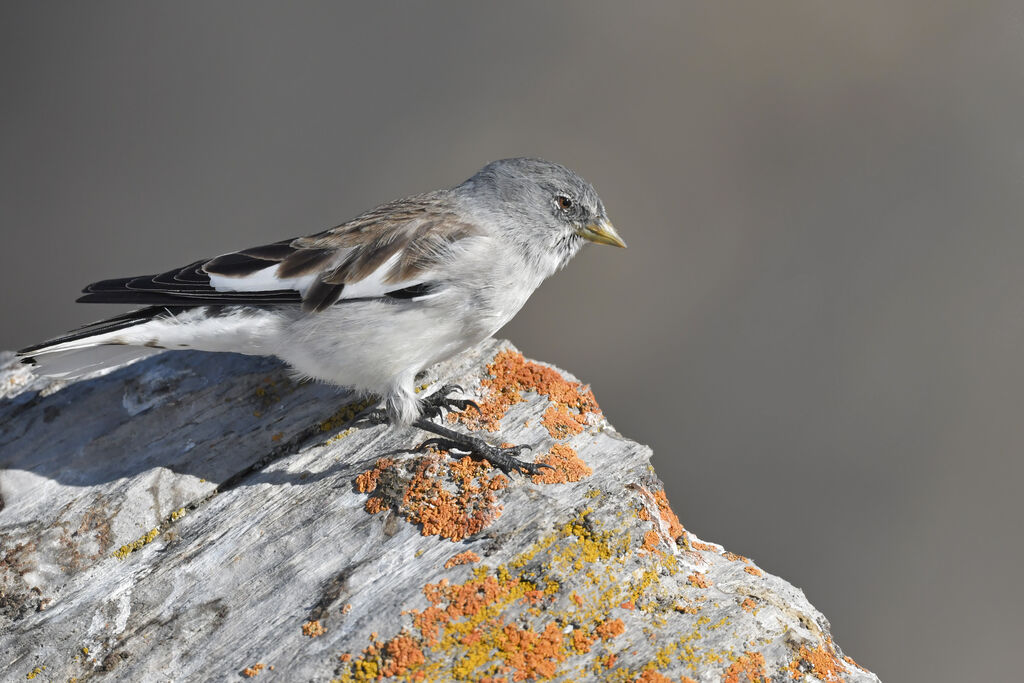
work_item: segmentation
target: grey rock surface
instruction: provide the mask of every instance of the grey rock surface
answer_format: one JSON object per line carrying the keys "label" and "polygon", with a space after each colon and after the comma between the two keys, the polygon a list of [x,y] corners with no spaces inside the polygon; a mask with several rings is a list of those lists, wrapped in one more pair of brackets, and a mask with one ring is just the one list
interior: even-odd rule
{"label": "grey rock surface", "polygon": [[219,681],[255,677],[266,680],[567,681],[876,681],[832,642],[828,623],[798,589],[681,527],[649,462],[650,450],[618,434],[601,415],[588,389],[560,371],[525,360],[505,342],[491,341],[428,372],[423,389],[457,381],[482,408],[451,419],[498,442],[529,443],[555,469],[541,477],[505,476],[485,465],[420,446],[427,434],[351,421],[364,404],[334,387],[293,381],[277,361],[224,354],[171,352],[68,385],[37,377],[6,353],[0,360],[0,678],[7,680]]}

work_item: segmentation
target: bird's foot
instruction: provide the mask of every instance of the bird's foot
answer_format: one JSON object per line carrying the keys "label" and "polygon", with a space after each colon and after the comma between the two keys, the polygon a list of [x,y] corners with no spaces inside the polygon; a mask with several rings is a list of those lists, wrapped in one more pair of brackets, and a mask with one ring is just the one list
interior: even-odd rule
{"label": "bird's foot", "polygon": [[444,413],[454,410],[464,411],[468,408],[480,409],[479,405],[471,399],[454,398],[451,394],[456,393],[465,393],[464,388],[457,384],[450,383],[442,386],[436,391],[421,401],[421,415],[426,418],[438,417]]}
{"label": "bird's foot", "polygon": [[553,469],[550,465],[522,461],[519,457],[523,451],[533,449],[528,445],[519,445],[507,447],[494,446],[477,437],[460,433],[425,419],[421,419],[414,423],[416,427],[438,435],[438,437],[427,440],[420,447],[434,446],[450,453],[454,450],[465,452],[467,457],[474,457],[488,462],[506,474],[510,474],[514,471],[520,471],[530,475],[541,474],[544,468]]}

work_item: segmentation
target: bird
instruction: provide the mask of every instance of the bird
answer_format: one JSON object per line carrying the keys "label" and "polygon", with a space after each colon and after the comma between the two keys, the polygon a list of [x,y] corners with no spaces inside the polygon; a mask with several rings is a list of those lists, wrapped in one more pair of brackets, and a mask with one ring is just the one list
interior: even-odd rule
{"label": "bird", "polygon": [[625,247],[594,187],[569,168],[540,158],[520,157],[492,161],[459,185],[385,203],[325,231],[203,259],[160,274],[102,280],[86,286],[78,302],[127,304],[144,307],[83,326],[64,335],[18,351],[23,362],[34,366],[41,375],[70,379],[165,350],[194,350],[277,356],[300,378],[327,382],[380,398],[382,407],[373,412],[373,420],[402,427],[415,426],[506,471],[538,472],[541,466],[518,458],[527,446],[497,447],[479,438],[444,427],[430,419],[445,409],[465,408],[474,402],[452,398],[450,385],[421,400],[417,395],[414,382],[420,372],[489,338],[514,317],[542,282],[565,266],[586,242]]}

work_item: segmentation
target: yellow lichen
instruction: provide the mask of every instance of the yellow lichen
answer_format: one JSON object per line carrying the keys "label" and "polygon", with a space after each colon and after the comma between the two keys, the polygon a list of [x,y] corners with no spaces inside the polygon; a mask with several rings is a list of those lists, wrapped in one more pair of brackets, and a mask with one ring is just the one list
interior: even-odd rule
{"label": "yellow lichen", "polygon": [[320,423],[319,426],[321,432],[326,432],[331,431],[351,421],[367,408],[375,402],[373,398],[362,400],[347,404],[341,408],[330,417]]}
{"label": "yellow lichen", "polygon": [[160,532],[158,528],[154,528],[143,536],[129,544],[123,545],[112,555],[120,560],[124,560],[129,555],[150,543],[158,536]]}
{"label": "yellow lichen", "polygon": [[325,445],[330,445],[336,443],[341,440],[349,436],[355,432],[358,431],[358,427],[350,427],[342,431],[329,438],[325,443]]}

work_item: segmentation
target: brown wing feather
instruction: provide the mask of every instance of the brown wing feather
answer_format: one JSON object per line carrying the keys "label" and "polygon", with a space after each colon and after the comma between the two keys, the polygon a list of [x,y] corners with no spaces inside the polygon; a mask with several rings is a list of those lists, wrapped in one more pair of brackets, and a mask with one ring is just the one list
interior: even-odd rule
{"label": "brown wing feather", "polygon": [[322,275],[321,281],[332,284],[352,284],[366,278],[397,254],[401,254],[398,262],[384,278],[385,282],[396,283],[414,279],[437,265],[453,243],[481,232],[476,226],[467,222],[441,203],[436,193],[399,200],[374,209],[346,223],[319,234],[293,241],[293,245],[305,249],[332,249],[335,253],[347,251],[343,261]]}
{"label": "brown wing feather", "polygon": [[[383,282],[396,284],[413,281],[439,264],[454,242],[480,233],[478,228],[462,219],[448,207],[444,191],[394,201],[373,209],[341,225],[317,234],[246,249],[159,275],[101,281],[87,287],[81,301],[171,305],[228,304],[275,304],[298,303],[301,298],[296,290],[221,292],[211,286],[209,275],[242,278],[277,264],[276,277],[286,279],[318,274],[316,280],[306,291],[300,302],[306,311],[321,311],[341,299],[345,285],[363,280],[399,253],[399,260],[383,278]],[[418,289],[399,288],[398,299],[415,296]]]}

